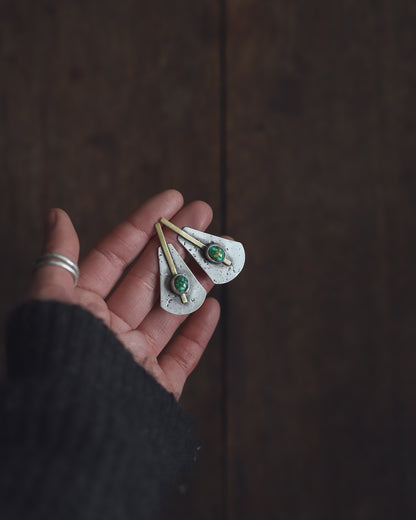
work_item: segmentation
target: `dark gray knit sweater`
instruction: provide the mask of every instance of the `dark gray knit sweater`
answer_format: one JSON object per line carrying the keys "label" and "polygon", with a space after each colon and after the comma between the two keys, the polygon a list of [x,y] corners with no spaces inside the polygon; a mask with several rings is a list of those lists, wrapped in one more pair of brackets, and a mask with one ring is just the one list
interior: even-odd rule
{"label": "dark gray knit sweater", "polygon": [[172,396],[138,365],[112,332],[98,319],[81,307],[54,302],[33,302],[25,303],[13,312],[7,325],[7,379],[0,387],[0,520],[133,520],[158,518],[162,499],[175,476],[195,458],[196,444],[190,421]]}

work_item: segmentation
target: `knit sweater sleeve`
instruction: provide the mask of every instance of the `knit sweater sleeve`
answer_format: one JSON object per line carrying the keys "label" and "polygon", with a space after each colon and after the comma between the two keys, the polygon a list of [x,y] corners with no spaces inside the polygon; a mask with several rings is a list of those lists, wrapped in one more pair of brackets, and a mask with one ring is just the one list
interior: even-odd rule
{"label": "knit sweater sleeve", "polygon": [[131,355],[102,321],[80,307],[56,302],[34,302],[26,302],[12,313],[7,326],[7,377],[0,387],[0,519],[5,520],[87,520],[121,520],[158,518],[162,499],[174,477],[195,458],[196,444],[190,421],[172,396],[143,369],[134,362]]}

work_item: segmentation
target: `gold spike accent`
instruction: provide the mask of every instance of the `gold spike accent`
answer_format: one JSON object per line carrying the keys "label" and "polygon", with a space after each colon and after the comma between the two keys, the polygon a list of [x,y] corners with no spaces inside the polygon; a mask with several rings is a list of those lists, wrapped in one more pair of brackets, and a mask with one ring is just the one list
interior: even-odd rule
{"label": "gold spike accent", "polygon": [[[169,228],[184,238],[198,247],[202,249],[206,249],[208,247],[207,246],[183,230],[166,219],[165,218],[161,218],[161,222]],[[222,263],[223,263],[228,266],[232,265],[232,263],[229,259],[225,258]]]}
{"label": "gold spike accent", "polygon": [[[171,272],[172,276],[174,276],[178,274],[170,251],[167,244],[166,240],[161,227],[160,222],[155,224],[156,231],[160,241],[162,249],[167,261],[169,268]],[[187,299],[185,294],[181,294],[180,297],[183,304],[187,303]]]}

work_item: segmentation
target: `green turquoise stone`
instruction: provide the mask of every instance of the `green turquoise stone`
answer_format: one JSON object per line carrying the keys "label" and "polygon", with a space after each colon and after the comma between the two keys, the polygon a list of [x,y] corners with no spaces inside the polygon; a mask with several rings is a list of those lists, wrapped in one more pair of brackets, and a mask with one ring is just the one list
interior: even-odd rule
{"label": "green turquoise stone", "polygon": [[173,287],[174,291],[178,294],[182,294],[186,292],[188,290],[189,286],[189,282],[187,278],[183,275],[176,275],[173,279]]}
{"label": "green turquoise stone", "polygon": [[225,253],[223,249],[219,246],[214,244],[209,247],[207,252],[210,259],[215,262],[220,263],[224,260],[225,256]]}

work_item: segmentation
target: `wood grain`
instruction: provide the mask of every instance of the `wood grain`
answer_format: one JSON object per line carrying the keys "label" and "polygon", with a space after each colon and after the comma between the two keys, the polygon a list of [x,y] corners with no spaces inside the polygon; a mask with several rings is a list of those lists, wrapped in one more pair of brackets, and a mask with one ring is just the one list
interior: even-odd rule
{"label": "wood grain", "polygon": [[227,29],[228,171],[227,183],[228,229],[248,246],[247,271],[228,290],[227,422],[229,463],[227,474],[228,498],[227,519],[276,518],[293,519],[410,518],[414,517],[414,443],[416,386],[412,374],[415,366],[414,291],[415,226],[414,183],[415,107],[411,92],[414,81],[415,40],[413,33],[415,10],[411,2],[394,3],[330,2],[229,0]]}

